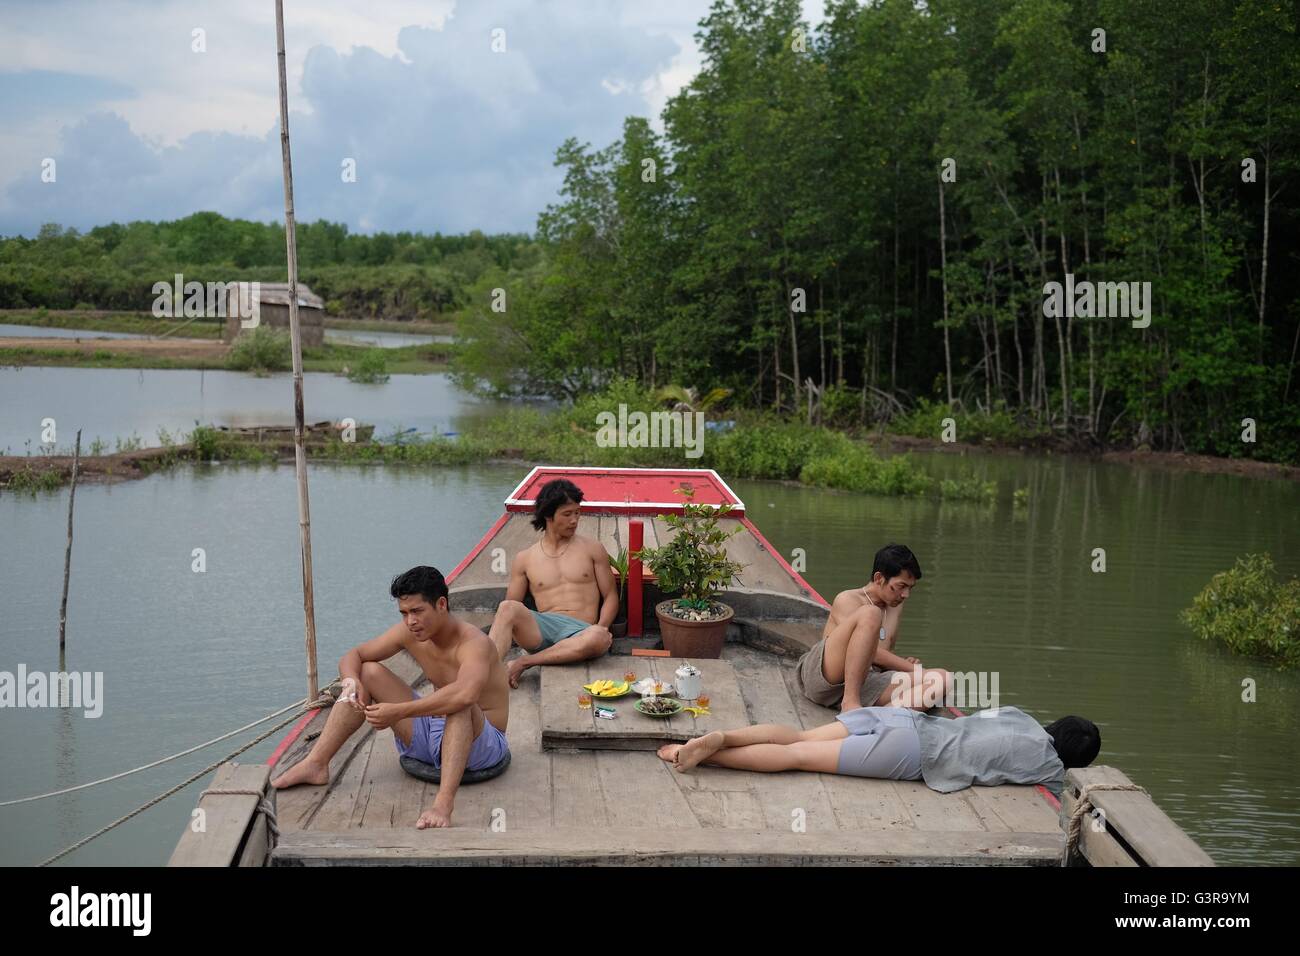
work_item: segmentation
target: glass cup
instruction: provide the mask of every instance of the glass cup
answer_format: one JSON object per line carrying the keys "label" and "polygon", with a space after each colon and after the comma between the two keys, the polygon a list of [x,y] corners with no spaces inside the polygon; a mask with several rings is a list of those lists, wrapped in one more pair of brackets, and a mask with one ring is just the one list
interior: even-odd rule
{"label": "glass cup", "polygon": [[625,672],[624,676],[624,680],[630,684],[636,680],[636,676],[634,672],[630,669]]}
{"label": "glass cup", "polygon": [[696,705],[701,708],[708,709],[710,702],[710,698],[708,694],[702,693],[696,698]]}
{"label": "glass cup", "polygon": [[583,709],[590,709],[592,705],[592,698],[589,692],[583,691],[578,696],[578,706]]}
{"label": "glass cup", "polygon": [[653,692],[656,696],[662,693],[663,689],[663,683],[656,680],[653,685]]}

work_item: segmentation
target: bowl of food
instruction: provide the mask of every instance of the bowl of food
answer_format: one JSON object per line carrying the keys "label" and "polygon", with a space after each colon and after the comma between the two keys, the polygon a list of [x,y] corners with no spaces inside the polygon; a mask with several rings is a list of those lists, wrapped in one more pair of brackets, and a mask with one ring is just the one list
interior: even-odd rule
{"label": "bowl of food", "polygon": [[679,713],[684,709],[683,703],[677,698],[655,696],[651,697],[644,697],[634,703],[634,708],[639,712],[647,716],[656,717],[670,717]]}
{"label": "bowl of food", "polygon": [[594,697],[605,699],[618,698],[633,692],[632,685],[623,680],[613,680],[601,679],[585,685],[583,689],[587,690]]}

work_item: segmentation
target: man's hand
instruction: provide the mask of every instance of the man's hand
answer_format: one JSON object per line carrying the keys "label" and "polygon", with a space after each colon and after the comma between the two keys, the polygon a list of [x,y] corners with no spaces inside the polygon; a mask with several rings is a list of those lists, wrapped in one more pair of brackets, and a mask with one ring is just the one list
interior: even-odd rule
{"label": "man's hand", "polygon": [[399,705],[390,703],[371,703],[365,707],[365,719],[373,727],[377,729],[385,729],[391,726],[403,717]]}
{"label": "man's hand", "polygon": [[364,687],[359,680],[350,677],[343,679],[339,701],[352,707],[358,711],[363,711],[370,702],[370,698]]}

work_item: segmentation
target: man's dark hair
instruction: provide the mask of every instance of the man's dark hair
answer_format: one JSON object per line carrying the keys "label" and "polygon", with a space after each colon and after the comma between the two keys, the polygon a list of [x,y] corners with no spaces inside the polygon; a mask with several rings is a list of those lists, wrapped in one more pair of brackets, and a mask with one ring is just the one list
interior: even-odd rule
{"label": "man's dark hair", "polygon": [[922,573],[915,555],[909,548],[903,545],[891,543],[879,550],[875,555],[873,567],[873,575],[878,572],[884,575],[887,581],[899,575],[905,570],[911,573],[918,582],[922,577]]}
{"label": "man's dark hair", "polygon": [[1100,750],[1101,742],[1099,731],[1095,724],[1084,718],[1076,716],[1065,716],[1048,725],[1045,729],[1053,741],[1054,748],[1066,769],[1086,767],[1096,758]]}
{"label": "man's dark hair", "polygon": [[566,479],[555,479],[545,484],[538,494],[535,504],[534,516],[531,523],[536,530],[545,531],[547,519],[552,518],[558,509],[568,503],[581,504],[584,496],[581,490],[572,482]]}
{"label": "man's dark hair", "polygon": [[436,568],[429,566],[417,566],[395,577],[390,586],[390,595],[396,599],[419,594],[432,605],[436,606],[438,599],[448,595],[448,588],[444,577]]}

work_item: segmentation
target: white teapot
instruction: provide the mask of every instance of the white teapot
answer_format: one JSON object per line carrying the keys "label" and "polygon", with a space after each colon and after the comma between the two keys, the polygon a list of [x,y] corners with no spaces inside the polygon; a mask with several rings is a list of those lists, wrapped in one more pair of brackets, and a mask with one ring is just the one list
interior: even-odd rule
{"label": "white teapot", "polygon": [[701,671],[688,662],[683,661],[682,665],[675,672],[677,694],[680,698],[692,700],[699,697],[701,690]]}

